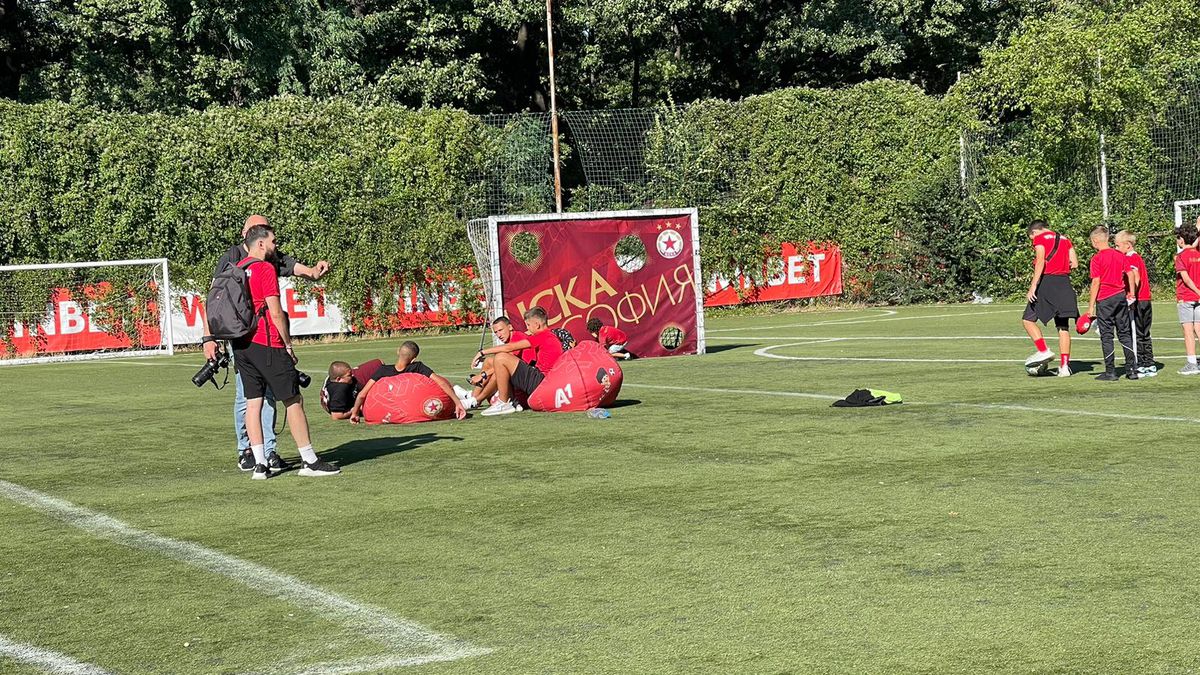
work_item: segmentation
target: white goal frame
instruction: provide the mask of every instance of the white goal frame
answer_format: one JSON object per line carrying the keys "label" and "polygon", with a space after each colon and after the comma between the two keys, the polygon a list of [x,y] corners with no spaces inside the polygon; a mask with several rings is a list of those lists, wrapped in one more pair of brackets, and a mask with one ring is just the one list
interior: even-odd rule
{"label": "white goal frame", "polygon": [[1183,208],[1190,206],[1200,206],[1200,199],[1192,199],[1188,200],[1174,201],[1174,209],[1175,229],[1178,230],[1183,225]]}
{"label": "white goal frame", "polygon": [[[700,264],[700,240],[698,208],[693,207],[680,209],[654,209],[587,212],[574,212],[494,216],[472,220],[468,224],[468,234],[473,248],[482,249],[480,226],[485,228],[490,269],[478,271],[485,286],[487,321],[504,314],[499,249],[499,229],[502,225],[537,222],[652,217],[688,217],[691,229],[693,272],[695,281],[697,346],[696,356],[706,354],[704,303],[704,286]],[[482,263],[476,252],[477,263]]]}
{"label": "white goal frame", "polygon": [[55,263],[8,265],[0,266],[0,273],[43,270],[129,266],[162,267],[162,287],[159,291],[159,329],[163,344],[162,348],[119,351],[109,351],[51,355],[8,359],[0,358],[0,366],[9,366],[59,362],[84,361],[112,358],[124,358],[148,356],[174,356],[173,309],[171,304],[172,292],[170,281],[169,260],[165,258],[108,261],[92,261],[68,263]]}

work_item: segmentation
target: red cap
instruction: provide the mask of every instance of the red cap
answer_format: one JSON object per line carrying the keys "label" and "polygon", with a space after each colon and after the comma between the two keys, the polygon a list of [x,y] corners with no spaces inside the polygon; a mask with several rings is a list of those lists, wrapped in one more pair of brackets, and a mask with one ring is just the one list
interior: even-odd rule
{"label": "red cap", "polygon": [[1086,334],[1090,329],[1093,319],[1089,314],[1085,313],[1076,319],[1076,331],[1081,335]]}

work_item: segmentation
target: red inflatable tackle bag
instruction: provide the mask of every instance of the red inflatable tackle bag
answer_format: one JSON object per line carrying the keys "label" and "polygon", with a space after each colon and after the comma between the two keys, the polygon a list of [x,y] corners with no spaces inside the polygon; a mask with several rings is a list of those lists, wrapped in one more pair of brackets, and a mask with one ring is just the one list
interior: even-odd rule
{"label": "red inflatable tackle bag", "polygon": [[535,411],[554,412],[576,412],[610,405],[617,399],[623,379],[621,368],[607,350],[594,341],[583,341],[564,353],[528,399],[528,408]]}
{"label": "red inflatable tackle bag", "polygon": [[455,403],[431,378],[415,373],[403,373],[393,376],[379,379],[368,394],[362,410],[364,420],[369,424],[405,424],[449,419],[454,416]]}

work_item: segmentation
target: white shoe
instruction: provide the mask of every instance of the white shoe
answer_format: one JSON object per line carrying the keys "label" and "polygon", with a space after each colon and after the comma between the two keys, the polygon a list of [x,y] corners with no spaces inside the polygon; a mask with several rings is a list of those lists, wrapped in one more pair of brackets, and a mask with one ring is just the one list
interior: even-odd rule
{"label": "white shoe", "polygon": [[470,396],[471,392],[460,386],[455,383],[452,387],[457,397],[461,400],[465,399],[466,397]]}
{"label": "white shoe", "polygon": [[1059,368],[1057,373],[1057,377],[1068,377],[1072,375],[1069,365],[1064,365]]}
{"label": "white shoe", "polygon": [[480,414],[483,416],[494,416],[514,413],[520,411],[519,407],[508,401],[501,401],[491,406]]}
{"label": "white shoe", "polygon": [[1186,376],[1195,375],[1200,374],[1200,367],[1196,364],[1187,363],[1182,369],[1178,371],[1178,374]]}
{"label": "white shoe", "polygon": [[1055,354],[1049,350],[1043,350],[1035,353],[1025,360],[1025,367],[1047,362],[1054,358]]}

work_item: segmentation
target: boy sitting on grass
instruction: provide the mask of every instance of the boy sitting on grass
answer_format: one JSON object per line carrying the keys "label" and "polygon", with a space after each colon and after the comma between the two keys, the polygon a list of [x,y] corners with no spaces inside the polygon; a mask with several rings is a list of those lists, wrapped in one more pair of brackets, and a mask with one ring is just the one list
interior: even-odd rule
{"label": "boy sitting on grass", "polygon": [[1175,258],[1177,310],[1184,337],[1187,362],[1178,374],[1186,376],[1200,374],[1200,368],[1197,364],[1196,347],[1197,336],[1200,332],[1200,289],[1196,286],[1200,278],[1200,252],[1196,248],[1198,234],[1196,225],[1189,223],[1182,226],[1177,232],[1177,246],[1181,249]]}
{"label": "boy sitting on grass", "polygon": [[1146,265],[1142,257],[1134,249],[1136,242],[1136,235],[1127,230],[1122,230],[1115,235],[1116,248],[1127,256],[1131,269],[1130,282],[1134,285],[1127,289],[1127,295],[1132,295],[1134,302],[1129,306],[1134,327],[1135,348],[1138,366],[1139,377],[1153,377],[1157,375],[1157,368],[1154,360],[1151,336],[1152,312],[1150,284]]}
{"label": "boy sitting on grass", "polygon": [[1138,379],[1128,308],[1126,289],[1135,285],[1130,282],[1130,265],[1127,257],[1109,246],[1109,230],[1103,226],[1098,226],[1090,233],[1090,242],[1097,251],[1090,261],[1091,288],[1088,314],[1094,316],[1098,327],[1106,371],[1095,379],[1102,381],[1115,381],[1120,379],[1115,370],[1115,347],[1113,343],[1114,332],[1124,352],[1126,377],[1132,380]]}
{"label": "boy sitting on grass", "polygon": [[358,423],[361,419],[361,410],[371,390],[380,379],[404,373],[415,373],[431,378],[455,403],[455,417],[460,420],[466,418],[466,411],[448,379],[436,374],[426,365],[420,361],[415,360],[420,350],[418,344],[412,341],[406,341],[397,349],[397,359],[394,365],[383,365],[374,372],[358,394],[349,418],[352,423]]}
{"label": "boy sitting on grass", "polygon": [[625,348],[628,338],[627,334],[615,327],[604,325],[599,318],[592,318],[587,321],[587,330],[613,357],[629,360],[633,356]]}

